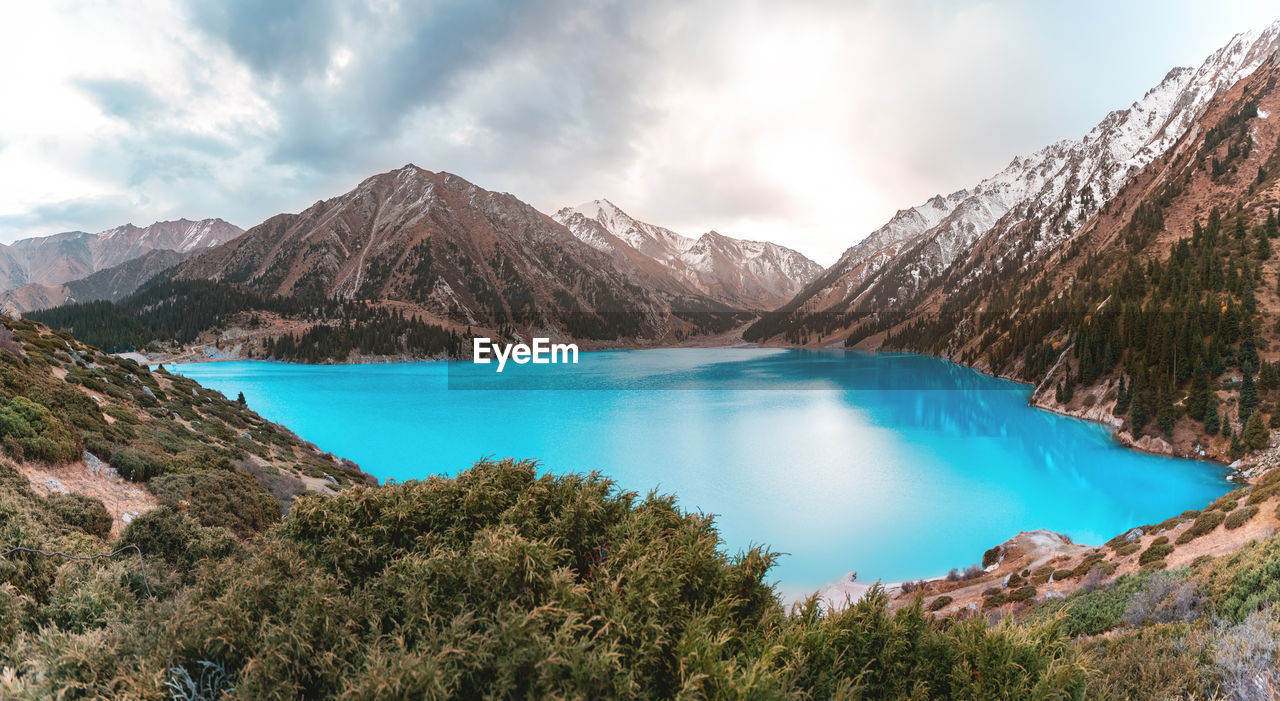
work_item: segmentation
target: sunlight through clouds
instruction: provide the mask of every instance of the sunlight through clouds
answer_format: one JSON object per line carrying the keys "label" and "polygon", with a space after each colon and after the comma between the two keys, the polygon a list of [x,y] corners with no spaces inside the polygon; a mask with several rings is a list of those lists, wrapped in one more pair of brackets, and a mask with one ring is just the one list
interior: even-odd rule
{"label": "sunlight through clouds", "polygon": [[0,239],[177,217],[222,217],[247,228],[280,211],[295,211],[404,163],[457,173],[487,188],[511,192],[545,212],[604,196],[640,218],[694,235],[710,230],[790,245],[826,264],[901,208],[974,184],[1020,155],[1063,138],[1078,138],[1109,111],[1128,106],[1175,65],[1195,64],[1232,34],[1268,23],[1277,11],[1264,2],[1110,4],[1095,0],[1060,7],[1012,2],[618,2],[371,2],[187,3],[125,0],[105,3],[8,3],[0,11],[0,90],[9,106],[0,112]]}

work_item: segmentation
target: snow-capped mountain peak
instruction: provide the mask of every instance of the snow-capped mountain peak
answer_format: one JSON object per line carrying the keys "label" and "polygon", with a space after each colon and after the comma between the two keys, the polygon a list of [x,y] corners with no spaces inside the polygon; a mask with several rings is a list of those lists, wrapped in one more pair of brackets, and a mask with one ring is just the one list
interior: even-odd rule
{"label": "snow-capped mountain peak", "polygon": [[682,235],[665,228],[637,220],[607,200],[599,199],[577,206],[560,209],[554,217],[579,239],[597,249],[613,255],[634,259],[636,255],[655,262],[680,285],[691,291],[706,295],[732,306],[761,310],[775,308],[791,297],[821,271],[821,267],[798,252],[773,243],[740,240],[712,231],[695,238]]}
{"label": "snow-capped mountain peak", "polygon": [[[839,260],[787,306],[794,309],[842,311],[865,300],[874,308],[904,300],[933,280],[985,237],[1003,238],[1027,235],[1021,224],[1033,222],[1031,249],[1042,253],[1069,239],[1085,221],[1111,199],[1134,174],[1166,152],[1183,136],[1212,99],[1254,71],[1280,48],[1279,21],[1262,30],[1239,34],[1196,68],[1177,68],[1128,108],[1112,111],[1081,139],[1059,141],[1033,153],[1014,157],[1003,170],[972,187],[942,198],[936,196],[915,207],[900,210],[887,223],[847,250]],[[1015,242],[1005,240],[999,248],[1010,250]]]}

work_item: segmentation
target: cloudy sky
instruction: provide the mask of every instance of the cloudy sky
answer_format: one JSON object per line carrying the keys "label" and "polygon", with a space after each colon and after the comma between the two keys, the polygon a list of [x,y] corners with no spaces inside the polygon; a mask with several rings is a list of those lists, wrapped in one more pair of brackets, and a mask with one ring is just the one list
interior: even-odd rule
{"label": "cloudy sky", "polygon": [[1194,65],[1236,33],[1280,19],[1274,2],[1165,0],[1047,2],[879,1],[808,2],[575,0],[342,3],[328,0],[174,2],[3,3],[0,15],[0,241],[66,230],[98,231],[121,223],[219,216],[245,227],[348,190],[366,176],[408,163],[457,173],[486,188],[511,192],[546,212],[603,196],[640,218],[693,235],[708,230],[789,244],[825,264],[903,207],[973,184],[1021,154],[1062,138],[1080,136],[1112,109],[1126,107],[1177,65]]}

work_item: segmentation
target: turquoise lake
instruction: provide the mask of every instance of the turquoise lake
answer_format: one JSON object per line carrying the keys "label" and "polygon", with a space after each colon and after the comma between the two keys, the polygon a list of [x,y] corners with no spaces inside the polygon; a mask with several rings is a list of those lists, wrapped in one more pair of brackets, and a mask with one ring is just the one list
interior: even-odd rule
{"label": "turquoise lake", "polygon": [[484,456],[538,458],[551,473],[598,470],[627,490],[675,493],[682,508],[714,514],[728,552],[763,543],[785,555],[771,574],[785,596],[803,596],[856,570],[859,581],[893,581],[936,576],[981,560],[982,552],[1023,530],[1047,528],[1095,545],[1133,526],[1152,523],[1205,504],[1231,488],[1224,468],[1207,463],[1149,456],[1118,446],[1104,427],[1028,407],[1029,388],[927,356],[830,351],[721,348],[583,352],[577,365],[508,365],[500,376],[491,366],[442,362],[312,366],[255,361],[173,365],[168,367],[232,398],[242,391],[251,408],[385,481],[452,475]]}

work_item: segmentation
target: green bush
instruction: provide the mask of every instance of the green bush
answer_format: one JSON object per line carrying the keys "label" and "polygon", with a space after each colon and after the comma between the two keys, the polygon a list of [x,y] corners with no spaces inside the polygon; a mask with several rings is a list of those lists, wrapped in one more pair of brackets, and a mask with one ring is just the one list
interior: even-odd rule
{"label": "green bush", "polygon": [[[0,634],[13,642],[0,651],[0,665],[16,671],[0,687],[18,698],[161,698],[169,695],[161,684],[215,666],[241,699],[319,698],[1082,698],[1087,674],[1052,622],[988,624],[983,617],[938,621],[917,602],[894,611],[878,586],[856,604],[833,612],[812,598],[785,614],[767,578],[775,556],[761,548],[726,555],[711,517],[680,511],[671,497],[623,492],[598,475],[539,476],[535,464],[481,462],[455,478],[344,490],[338,496],[300,498],[283,524],[266,529],[251,549],[240,549],[226,529],[202,527],[191,517],[163,506],[132,521],[119,541],[143,549],[157,600],[145,596],[132,558],[59,565],[43,586],[23,591],[0,584]],[[65,525],[53,518],[28,540],[49,543]],[[13,502],[16,515],[36,501],[26,491]],[[0,518],[0,535],[11,536],[15,518]]]}
{"label": "green bush", "polygon": [[1206,511],[1196,518],[1192,525],[1180,535],[1176,541],[1179,545],[1188,543],[1196,538],[1207,534],[1215,529],[1225,518],[1225,512],[1215,510],[1213,511]]}
{"label": "green bush", "polygon": [[1054,569],[1052,565],[1044,565],[1032,572],[1029,578],[1029,582],[1034,585],[1046,584]]}
{"label": "green bush", "polygon": [[1211,599],[1215,602],[1218,615],[1233,622],[1240,622],[1250,613],[1280,600],[1280,537],[1273,536],[1266,539],[1249,543],[1235,552],[1218,558],[1208,565],[1205,576],[1209,584]]}
{"label": "green bush", "polygon": [[202,526],[192,519],[167,507],[160,507],[147,512],[136,518],[126,527],[119,541],[119,546],[135,545],[140,549],[144,557],[162,560],[189,577],[194,575],[193,569],[200,561],[208,559],[221,559],[231,556],[240,550],[239,544],[227,529]]}
{"label": "green bush", "polygon": [[935,612],[940,610],[952,603],[953,597],[946,595],[941,595],[932,600],[928,606],[928,611]]}
{"label": "green bush", "polygon": [[52,415],[46,407],[22,396],[16,396],[0,407],[0,441],[19,458],[54,463],[65,463],[76,459],[79,453],[77,444],[69,429]]}
{"label": "green bush", "polygon": [[1124,575],[1119,577],[1109,586],[1092,591],[1080,590],[1069,595],[1065,599],[1049,600],[1035,609],[1032,614],[1032,620],[1046,622],[1058,620],[1061,632],[1069,636],[1096,635],[1124,624],[1124,614],[1132,596],[1146,585],[1147,579],[1144,575]]}
{"label": "green bush", "polygon": [[1141,547],[1141,544],[1138,540],[1133,542],[1128,542],[1114,547],[1114,552],[1120,556],[1128,556],[1138,551]]}
{"label": "green bush", "polygon": [[204,526],[224,526],[242,538],[256,534],[280,519],[281,505],[262,484],[248,474],[222,470],[207,470],[195,472],[163,475],[153,478],[147,488],[156,496],[159,504],[178,510],[184,510]]}
{"label": "green bush", "polygon": [[1162,536],[1155,539],[1151,544],[1139,557],[1139,565],[1145,567],[1162,561],[1170,554],[1174,551],[1174,546],[1168,543],[1168,537]]}
{"label": "green bush", "polygon": [[125,559],[101,564],[78,561],[61,563],[47,605],[40,611],[45,620],[69,632],[80,633],[124,620],[139,603],[142,592],[131,587],[136,577],[136,562]]}
{"label": "green bush", "polygon": [[1056,569],[1053,573],[1053,581],[1060,581],[1071,578],[1074,574],[1074,569]]}
{"label": "green bush", "polygon": [[1036,595],[1037,591],[1035,586],[1028,585],[1019,588],[1007,594],[1006,599],[1010,602],[1025,602],[1031,600]]}
{"label": "green bush", "polygon": [[145,482],[157,476],[170,472],[172,468],[170,460],[149,451],[133,448],[124,448],[114,453],[110,459],[110,465],[124,478],[137,482]]}
{"label": "green bush", "polygon": [[1204,671],[1212,663],[1206,642],[1193,627],[1183,624],[1157,624],[1118,632],[1113,635],[1094,638],[1080,646],[1090,666],[1094,670],[1086,697],[1090,699],[1121,701],[1148,698],[1181,699],[1201,698],[1205,696]]}
{"label": "green bush", "polygon": [[1236,529],[1241,527],[1256,515],[1259,511],[1259,507],[1255,505],[1248,505],[1239,508],[1229,514],[1224,521],[1224,528],[1229,529]]}
{"label": "green bush", "polygon": [[114,519],[101,501],[95,498],[73,493],[55,495],[48,498],[50,508],[63,522],[88,534],[104,539],[109,535]]}

